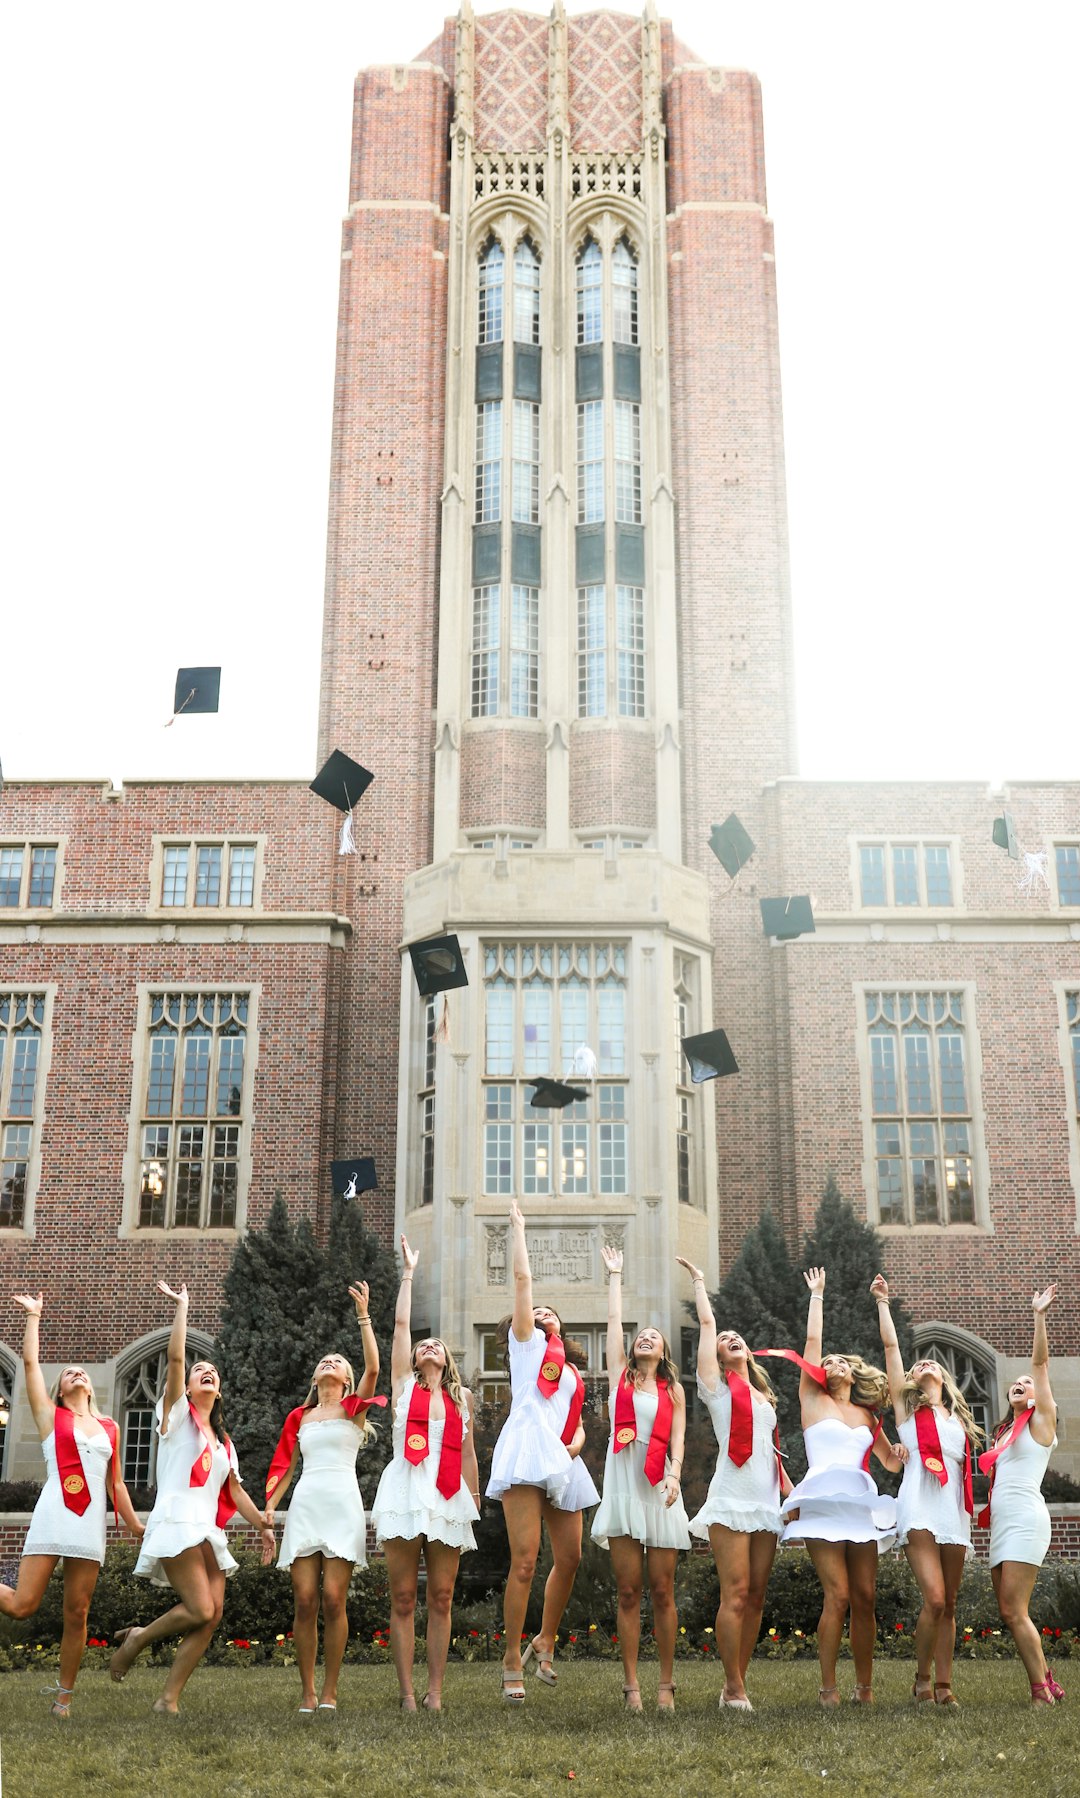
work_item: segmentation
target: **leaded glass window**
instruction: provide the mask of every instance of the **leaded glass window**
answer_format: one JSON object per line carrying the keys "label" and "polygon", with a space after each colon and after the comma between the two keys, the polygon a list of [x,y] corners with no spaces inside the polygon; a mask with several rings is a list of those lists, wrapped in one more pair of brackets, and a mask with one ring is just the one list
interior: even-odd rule
{"label": "leaded glass window", "polygon": [[514,257],[514,340],[519,343],[535,345],[540,343],[540,261],[529,240],[525,239],[518,244]]}
{"label": "leaded glass window", "polygon": [[883,1224],[968,1224],[976,1222],[973,1176],[973,1118],[967,1062],[967,1026],[963,993],[956,991],[872,991],[865,996],[879,1221]]}
{"label": "leaded glass window", "polygon": [[603,257],[598,245],[590,238],[578,259],[576,267],[577,323],[577,343],[583,345],[601,342],[603,335],[603,310],[602,301],[603,279]]}
{"label": "leaded glass window", "polygon": [[58,844],[7,843],[0,845],[0,909],[34,908],[47,909],[53,905],[58,859]]}
{"label": "leaded glass window", "polygon": [[221,840],[209,842],[165,843],[162,847],[161,878],[161,906],[166,907],[219,908],[223,906],[250,907],[254,905],[256,845]]}
{"label": "leaded glass window", "polygon": [[859,843],[859,896],[862,907],[951,907],[954,903],[950,845],[943,843],[912,842]]}
{"label": "leaded glass window", "polygon": [[143,1227],[172,1228],[236,1227],[249,1003],[244,992],[157,993],[150,996],[141,1129],[141,1170],[138,1220]]}
{"label": "leaded glass window", "polygon": [[1080,844],[1071,843],[1055,845],[1055,862],[1058,897],[1058,903],[1062,906],[1080,906]]}
{"label": "leaded glass window", "polygon": [[4,992],[0,994],[0,1227],[20,1228],[25,1224],[28,1178],[41,1112],[40,1068],[46,1009],[44,992]]}
{"label": "leaded glass window", "polygon": [[969,1349],[961,1348],[941,1339],[927,1338],[916,1330],[917,1358],[933,1359],[948,1369],[971,1410],[988,1443],[997,1417],[996,1381],[993,1367]]}
{"label": "leaded glass window", "polygon": [[479,292],[478,342],[483,345],[503,342],[504,288],[505,262],[503,250],[498,242],[492,241],[480,261]]}

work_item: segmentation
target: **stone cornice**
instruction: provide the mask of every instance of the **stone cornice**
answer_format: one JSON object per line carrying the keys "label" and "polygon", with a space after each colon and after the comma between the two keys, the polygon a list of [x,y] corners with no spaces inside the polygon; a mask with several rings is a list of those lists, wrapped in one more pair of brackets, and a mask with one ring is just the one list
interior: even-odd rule
{"label": "stone cornice", "polygon": [[344,949],[352,933],[351,920],[338,914],[320,912],[252,913],[196,917],[189,912],[164,918],[159,912],[71,912],[0,920],[0,946],[103,944],[119,945],[176,944],[186,945],[306,943]]}

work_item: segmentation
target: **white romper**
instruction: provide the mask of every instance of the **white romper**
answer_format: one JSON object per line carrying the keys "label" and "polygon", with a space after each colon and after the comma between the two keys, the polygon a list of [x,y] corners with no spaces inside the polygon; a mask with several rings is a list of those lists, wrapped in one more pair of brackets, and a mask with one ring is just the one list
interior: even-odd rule
{"label": "white romper", "polygon": [[1028,1426],[998,1458],[992,1492],[989,1561],[991,1567],[1008,1560],[1035,1566],[1041,1565],[1049,1549],[1051,1537],[1051,1519],[1040,1489],[1050,1456],[1058,1441],[1056,1434],[1050,1445],[1044,1446],[1035,1441]]}
{"label": "white romper", "polygon": [[281,1571],[290,1567],[293,1560],[316,1553],[366,1566],[366,1524],[363,1502],[356,1476],[356,1459],[364,1426],[347,1417],[311,1420],[300,1425],[297,1442],[303,1468],[291,1489],[277,1565]]}
{"label": "white romper", "polygon": [[22,1550],[23,1555],[51,1555],[104,1562],[108,1513],[106,1478],[111,1458],[111,1444],[103,1429],[89,1439],[75,1429],[74,1436],[90,1495],[90,1503],[81,1516],[68,1508],[64,1501],[56,1455],[55,1435],[51,1434],[43,1440],[41,1446],[47,1469],[46,1482],[37,1500]]}
{"label": "white romper", "polygon": [[511,1408],[494,1447],[487,1496],[498,1499],[512,1485],[525,1484],[540,1486],[554,1506],[571,1512],[598,1503],[599,1495],[581,1457],[571,1457],[561,1439],[576,1386],[573,1368],[568,1364],[563,1367],[559,1388],[549,1400],[540,1392],[536,1381],[543,1364],[547,1337],[538,1327],[528,1341],[520,1342],[510,1333]]}
{"label": "white romper", "polygon": [[895,1536],[896,1502],[893,1497],[879,1492],[870,1473],[861,1466],[874,1437],[869,1425],[849,1426],[840,1418],[828,1417],[810,1426],[803,1432],[809,1465],[807,1474],[780,1508],[785,1520],[793,1509],[799,1509],[798,1519],[786,1523],[782,1541],[822,1540],[857,1543],[876,1542],[880,1551],[892,1546]]}
{"label": "white romper", "polygon": [[[395,1407],[393,1426],[393,1457],[383,1471],[371,1512],[379,1544],[390,1539],[412,1540],[419,1536],[466,1552],[476,1547],[472,1525],[480,1515],[463,1476],[458,1492],[449,1500],[436,1488],[445,1421],[428,1421],[428,1456],[417,1465],[406,1460],[404,1452],[405,1436],[409,1407],[416,1382],[415,1375],[408,1375]],[[464,1440],[471,1426],[467,1407],[462,1419]],[[448,1393],[443,1390],[443,1404],[453,1403]]]}
{"label": "white romper", "polygon": [[188,1397],[183,1393],[170,1410],[166,1434],[162,1435],[163,1399],[157,1402],[156,1413],[159,1442],[157,1460],[157,1497],[146,1526],[134,1572],[165,1588],[171,1583],[161,1563],[203,1542],[209,1543],[219,1568],[230,1576],[238,1567],[228,1548],[225,1530],[215,1522],[220,1490],[230,1471],[238,1472],[235,1450],[218,1441],[214,1447],[211,1471],[203,1486],[190,1485],[191,1467],[205,1447],[205,1439],[191,1418]]}
{"label": "white romper", "polygon": [[718,1457],[705,1502],[688,1526],[693,1536],[707,1539],[710,1526],[719,1524],[736,1531],[751,1533],[761,1531],[780,1534],[784,1528],[780,1513],[780,1484],[774,1441],[777,1414],[771,1402],[753,1399],[753,1439],[751,1457],[739,1468],[730,1460],[728,1452],[732,1405],[730,1388],[722,1377],[712,1389],[698,1377],[697,1391],[708,1411],[718,1445]]}
{"label": "white romper", "polygon": [[935,1412],[943,1459],[948,1478],[945,1486],[924,1467],[919,1451],[915,1417],[911,1416],[897,1427],[900,1441],[910,1451],[896,1505],[897,1547],[906,1545],[911,1530],[928,1530],[940,1546],[960,1546],[971,1550],[971,1520],[964,1503],[964,1472],[966,1435],[960,1422],[943,1407],[937,1405]]}
{"label": "white romper", "polygon": [[681,1494],[670,1507],[665,1505],[664,1485],[653,1486],[645,1476],[645,1461],[658,1407],[658,1394],[635,1389],[633,1400],[637,1437],[616,1453],[614,1442],[616,1394],[612,1393],[609,1403],[612,1426],[604,1472],[603,1495],[592,1525],[592,1539],[601,1547],[608,1547],[610,1537],[631,1537],[647,1547],[684,1550],[691,1547],[686,1513]]}

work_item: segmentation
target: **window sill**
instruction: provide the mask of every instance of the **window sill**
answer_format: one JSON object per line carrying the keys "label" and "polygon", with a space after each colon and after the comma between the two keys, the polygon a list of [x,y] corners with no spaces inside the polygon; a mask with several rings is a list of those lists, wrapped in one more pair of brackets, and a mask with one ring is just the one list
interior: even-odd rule
{"label": "window sill", "polygon": [[121,1240],[156,1242],[166,1242],[178,1240],[199,1241],[223,1241],[234,1242],[244,1229],[242,1224],[229,1227],[218,1226],[202,1228],[188,1226],[174,1227],[143,1226],[126,1222],[120,1226],[117,1233]]}
{"label": "window sill", "polygon": [[985,1237],[995,1234],[992,1223],[942,1224],[900,1224],[878,1222],[873,1226],[885,1236],[899,1238],[915,1235],[933,1235],[945,1237],[966,1236]]}

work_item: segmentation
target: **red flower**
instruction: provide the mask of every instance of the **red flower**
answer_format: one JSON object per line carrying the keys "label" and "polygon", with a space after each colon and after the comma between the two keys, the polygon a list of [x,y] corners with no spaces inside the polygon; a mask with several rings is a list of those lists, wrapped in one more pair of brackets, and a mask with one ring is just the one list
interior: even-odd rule
{"label": "red flower", "polygon": [[895,1631],[898,1633],[903,1633],[903,1625],[901,1622],[897,1622],[895,1626]]}
{"label": "red flower", "polygon": [[470,1639],[478,1639],[480,1633],[474,1629],[470,1631]]}

